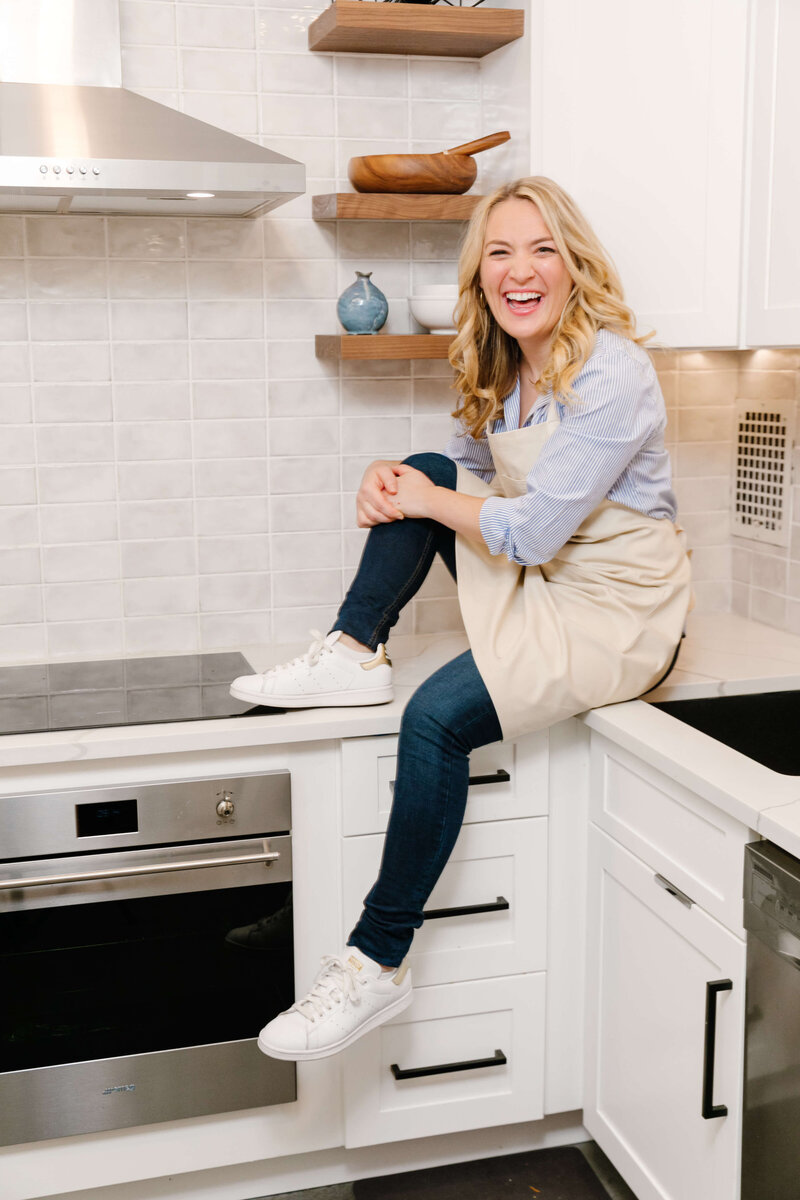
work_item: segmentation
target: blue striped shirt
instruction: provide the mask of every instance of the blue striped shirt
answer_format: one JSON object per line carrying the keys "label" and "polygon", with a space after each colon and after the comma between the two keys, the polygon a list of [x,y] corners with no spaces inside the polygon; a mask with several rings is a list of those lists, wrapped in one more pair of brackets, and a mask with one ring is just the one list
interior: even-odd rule
{"label": "blue striped shirt", "polygon": [[[600,329],[593,350],[571,387],[579,399],[567,405],[558,404],[561,425],[545,444],[527,479],[527,494],[515,498],[489,497],[480,510],[480,530],[492,555],[505,553],[510,561],[525,565],[548,562],[604,497],[655,518],[675,520],[677,508],[671,482],[669,457],[664,445],[665,407],[656,372],[648,355],[637,343],[605,329]],[[463,431],[451,438],[443,453],[489,483],[495,473],[487,438],[474,439]],[[519,428],[520,388],[518,379],[513,391],[505,398],[503,416],[494,421],[491,432],[498,433]],[[539,396],[525,424],[541,423],[547,419],[550,395]]]}

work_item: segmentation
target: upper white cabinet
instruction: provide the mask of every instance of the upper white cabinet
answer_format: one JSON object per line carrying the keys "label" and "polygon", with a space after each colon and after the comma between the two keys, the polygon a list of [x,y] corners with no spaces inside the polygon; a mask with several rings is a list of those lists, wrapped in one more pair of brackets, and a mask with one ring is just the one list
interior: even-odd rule
{"label": "upper white cabinet", "polygon": [[735,346],[738,342],[747,55],[748,0],[607,0],[542,0],[541,61],[534,65],[533,113],[541,116],[539,169],[571,191],[614,259],[641,329],[654,328],[659,342],[672,346]]}
{"label": "upper white cabinet", "polygon": [[749,225],[749,274],[744,336],[748,345],[800,345],[800,225],[796,216],[800,210],[800,146],[797,129],[800,112],[800,6],[796,0],[761,0],[754,5],[751,142],[751,203]]}

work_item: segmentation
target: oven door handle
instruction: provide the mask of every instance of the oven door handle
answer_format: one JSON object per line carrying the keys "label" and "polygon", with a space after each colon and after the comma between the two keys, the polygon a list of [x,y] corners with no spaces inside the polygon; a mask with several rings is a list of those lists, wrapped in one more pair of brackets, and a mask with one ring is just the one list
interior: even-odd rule
{"label": "oven door handle", "polygon": [[0,879],[0,890],[11,890],[32,887],[65,885],[119,878],[127,878],[155,874],[167,874],[175,871],[236,866],[259,863],[269,864],[279,859],[282,854],[278,851],[266,851],[234,857],[193,860],[180,860],[169,863],[157,863],[107,869],[75,874],[62,874],[14,879]]}

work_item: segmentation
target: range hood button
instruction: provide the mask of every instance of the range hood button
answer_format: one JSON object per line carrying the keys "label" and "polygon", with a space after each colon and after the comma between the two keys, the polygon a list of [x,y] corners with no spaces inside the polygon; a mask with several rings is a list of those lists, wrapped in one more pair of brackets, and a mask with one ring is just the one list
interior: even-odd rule
{"label": "range hood button", "polygon": [[70,175],[74,174],[74,168],[71,164],[66,167],[66,173]]}
{"label": "range hood button", "polygon": [[100,168],[96,166],[92,168],[92,174],[96,176],[100,175]]}
{"label": "range hood button", "polygon": [[49,171],[47,165],[43,164],[39,167],[40,173],[45,174]]}
{"label": "range hood button", "polygon": [[54,165],[53,170],[54,174],[58,175],[61,171],[61,167],[58,165]]}
{"label": "range hood button", "polygon": [[79,171],[81,175],[86,175],[87,173],[87,168],[84,164],[79,167]]}

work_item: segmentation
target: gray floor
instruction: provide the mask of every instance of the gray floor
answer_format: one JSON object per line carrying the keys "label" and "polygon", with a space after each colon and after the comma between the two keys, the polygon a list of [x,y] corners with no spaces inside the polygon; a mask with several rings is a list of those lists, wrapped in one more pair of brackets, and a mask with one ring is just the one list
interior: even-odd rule
{"label": "gray floor", "polygon": [[[605,1187],[610,1200],[638,1200],[624,1181],[594,1141],[588,1141],[578,1146],[600,1182]],[[269,1198],[261,1197],[253,1200],[353,1200],[353,1185],[349,1183],[280,1194]],[[424,1194],[420,1194],[419,1200],[425,1200]]]}

